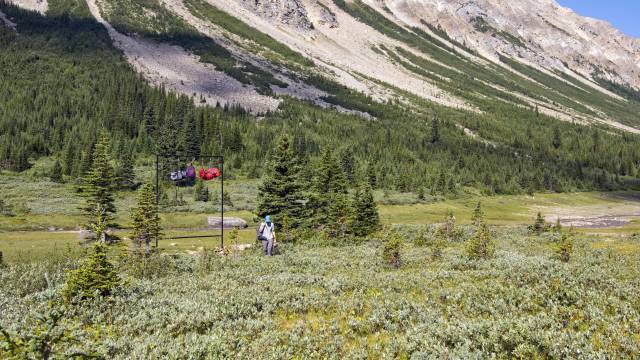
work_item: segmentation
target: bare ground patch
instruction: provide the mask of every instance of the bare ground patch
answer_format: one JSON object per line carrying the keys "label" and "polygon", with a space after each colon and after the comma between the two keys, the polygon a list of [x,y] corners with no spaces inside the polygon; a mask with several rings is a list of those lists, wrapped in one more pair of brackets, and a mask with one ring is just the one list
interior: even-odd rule
{"label": "bare ground patch", "polygon": [[547,221],[554,222],[559,218],[563,226],[572,226],[578,228],[603,228],[620,227],[630,223],[632,221],[640,218],[640,195],[628,194],[621,195],[617,194],[609,197],[610,201],[605,202],[598,204],[579,206],[535,207],[544,214]]}

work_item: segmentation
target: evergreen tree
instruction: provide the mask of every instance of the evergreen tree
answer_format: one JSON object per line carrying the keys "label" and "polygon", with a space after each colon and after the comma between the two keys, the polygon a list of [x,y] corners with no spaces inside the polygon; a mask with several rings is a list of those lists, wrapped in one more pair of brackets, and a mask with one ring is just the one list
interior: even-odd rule
{"label": "evergreen tree", "polygon": [[555,149],[559,149],[560,148],[562,143],[561,139],[561,135],[559,127],[555,127],[553,133],[553,145]]}
{"label": "evergreen tree", "polygon": [[192,111],[186,117],[184,121],[183,129],[182,134],[183,139],[182,141],[184,150],[184,159],[198,159],[201,153],[200,150],[201,138],[200,134],[197,130],[196,118]]}
{"label": "evergreen tree", "polygon": [[353,183],[355,176],[355,168],[356,162],[355,158],[351,149],[347,149],[342,153],[341,157],[340,164],[347,179],[349,183]]}
{"label": "evergreen tree", "polygon": [[303,190],[299,180],[300,170],[300,164],[292,149],[288,135],[284,134],[279,140],[269,163],[270,170],[264,175],[264,179],[262,183],[259,187],[257,213],[260,218],[270,214],[274,219],[277,226],[282,226],[278,223],[286,214],[291,220],[291,224],[292,228],[296,228],[300,225],[303,218],[304,197],[302,191]]}
{"label": "evergreen tree", "polygon": [[467,256],[472,259],[485,259],[492,258],[495,254],[495,243],[491,236],[490,231],[486,223],[482,223],[476,231],[474,235],[471,239],[467,240],[466,249]]}
{"label": "evergreen tree", "polygon": [[440,140],[439,120],[438,120],[437,116],[433,115],[431,122],[431,143],[434,144],[439,142]]}
{"label": "evergreen tree", "polygon": [[346,197],[347,191],[347,181],[342,169],[330,150],[327,149],[320,160],[313,183],[307,209],[309,213],[311,222],[307,225],[317,228],[323,228],[330,224],[331,220],[342,219],[346,216],[348,217],[349,205],[348,207]]}
{"label": "evergreen tree", "polygon": [[382,256],[385,262],[391,266],[397,269],[401,266],[402,238],[397,232],[392,229],[387,229],[389,230],[385,231],[382,252]]}
{"label": "evergreen tree", "polygon": [[327,224],[328,235],[334,238],[343,239],[347,237],[351,232],[350,225],[350,221],[353,215],[353,210],[352,205],[349,201],[348,195],[344,193],[335,193],[330,202]]}
{"label": "evergreen tree", "polygon": [[442,230],[444,231],[445,235],[448,239],[454,239],[456,236],[457,231],[456,228],[456,219],[452,211],[453,210],[448,209],[445,218],[444,226],[443,224]]}
{"label": "evergreen tree", "polygon": [[157,211],[154,187],[151,183],[147,183],[139,190],[139,194],[137,206],[131,213],[131,217],[133,225],[133,231],[132,238],[135,244],[139,247],[145,246],[145,250],[148,254],[150,251],[150,244],[152,240],[159,238],[161,229],[159,216]]}
{"label": "evergreen tree", "polygon": [[447,237],[443,228],[444,227],[438,227],[435,232],[433,240],[431,244],[430,243],[432,260],[441,259],[443,250],[446,246],[447,242]]}
{"label": "evergreen tree", "polygon": [[418,191],[418,195],[417,196],[418,201],[425,201],[426,199],[424,187],[421,186]]}
{"label": "evergreen tree", "polygon": [[134,162],[129,151],[124,151],[121,158],[115,171],[115,177],[118,181],[120,188],[125,189],[132,189],[135,185],[135,181]]}
{"label": "evergreen tree", "polygon": [[537,235],[541,235],[542,233],[547,231],[547,225],[545,220],[541,213],[542,212],[538,212],[534,224],[530,227],[530,231],[535,234]]}
{"label": "evergreen tree", "polygon": [[115,288],[120,284],[120,279],[114,266],[108,259],[107,254],[107,248],[104,244],[96,243],[91,254],[77,269],[70,272],[62,293],[65,300],[69,302],[74,299],[79,299],[81,300],[93,298],[97,295],[102,296],[110,295]]}
{"label": "evergreen tree", "polygon": [[561,237],[555,250],[558,258],[560,260],[563,262],[569,262],[573,249],[574,242],[571,233],[563,233]]}
{"label": "evergreen tree", "polygon": [[560,219],[560,217],[557,217],[556,222],[554,229],[556,232],[561,233],[562,231],[562,227]]}
{"label": "evergreen tree", "polygon": [[64,175],[71,176],[73,175],[74,164],[76,159],[75,146],[74,148],[73,142],[67,142],[67,143],[64,149],[64,167],[63,171]]}
{"label": "evergreen tree", "polygon": [[352,201],[353,207],[353,217],[351,227],[355,236],[366,236],[378,230],[380,226],[380,221],[378,212],[371,188],[368,183],[364,183],[355,193]]}
{"label": "evergreen tree", "polygon": [[372,189],[376,189],[378,184],[377,180],[377,176],[374,168],[370,162],[367,166],[367,181]]}
{"label": "evergreen tree", "polygon": [[96,146],[94,137],[92,135],[89,140],[86,144],[84,149],[82,153],[82,158],[81,163],[79,169],[79,176],[84,176],[91,170],[92,163],[94,156],[95,146]]}
{"label": "evergreen tree", "polygon": [[484,213],[482,209],[482,205],[480,201],[479,200],[474,210],[471,221],[477,227],[481,225],[484,221]]}
{"label": "evergreen tree", "polygon": [[198,180],[196,180],[196,184],[193,191],[194,197],[194,201],[197,201],[208,202],[210,198],[209,188],[205,185],[204,181]]}
{"label": "evergreen tree", "polygon": [[446,181],[446,176],[444,171],[441,171],[439,175],[437,180],[436,187],[437,191],[441,193],[443,196],[446,195],[447,190]]}
{"label": "evergreen tree", "polygon": [[92,165],[85,177],[82,190],[83,194],[86,198],[86,202],[83,210],[90,220],[88,224],[93,224],[97,219],[101,222],[107,223],[112,220],[116,210],[114,202],[114,172],[108,152],[109,146],[109,139],[106,133],[102,133],[100,140],[96,145],[93,154]]}
{"label": "evergreen tree", "polygon": [[61,163],[57,159],[52,169],[50,177],[51,181],[58,183],[62,183],[63,181],[63,171]]}

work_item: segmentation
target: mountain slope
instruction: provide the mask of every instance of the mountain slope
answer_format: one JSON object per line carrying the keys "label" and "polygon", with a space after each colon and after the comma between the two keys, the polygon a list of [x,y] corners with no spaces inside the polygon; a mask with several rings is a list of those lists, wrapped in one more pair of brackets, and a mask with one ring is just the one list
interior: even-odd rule
{"label": "mountain slope", "polygon": [[1,2],[0,47],[0,170],[23,171],[43,155],[61,158],[67,178],[76,179],[83,174],[99,131],[106,130],[114,137],[114,154],[145,158],[157,151],[188,154],[225,152],[229,159],[229,176],[260,177],[264,158],[281,132],[291,133],[297,153],[312,162],[324,148],[333,149],[346,159],[355,158],[354,178],[373,173],[379,187],[408,191],[424,187],[437,194],[456,193],[468,188],[490,193],[521,193],[525,191],[634,188],[640,165],[640,137],[607,125],[606,121],[635,132],[638,101],[610,94],[593,83],[503,55],[496,60],[449,36],[443,28],[426,22],[412,27],[382,3],[298,0],[263,2],[200,0],[49,0],[46,15],[23,11]]}
{"label": "mountain slope", "polygon": [[[326,107],[326,92],[307,78],[317,76],[329,78],[381,101],[397,99],[411,105],[415,97],[451,107],[486,113],[494,100],[531,108],[562,120],[584,123],[604,123],[625,131],[637,132],[640,95],[640,40],[628,38],[604,22],[581,17],[549,0],[541,1],[461,0],[278,0],[274,1],[220,0],[90,0],[94,17],[108,21],[119,33],[114,40],[126,53],[136,47],[149,50],[150,41],[170,43],[174,47],[162,50],[168,52],[181,48],[213,66],[208,77],[204,66],[185,54],[169,60],[174,66],[195,70],[182,73],[158,64],[154,51],[141,50],[129,58],[150,80],[186,94],[198,94],[208,102],[238,104],[255,112],[274,110],[279,102],[264,96],[287,95],[309,100]],[[224,77],[222,71],[236,80],[216,81]],[[13,0],[33,8],[31,1]],[[129,44],[120,44],[126,35]],[[231,88],[215,86],[223,83]]]}

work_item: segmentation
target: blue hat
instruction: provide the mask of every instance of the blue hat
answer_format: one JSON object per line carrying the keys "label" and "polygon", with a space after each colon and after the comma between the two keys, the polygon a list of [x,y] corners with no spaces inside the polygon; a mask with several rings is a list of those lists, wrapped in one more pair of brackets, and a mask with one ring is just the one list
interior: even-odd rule
{"label": "blue hat", "polygon": [[268,215],[265,217],[265,221],[268,223],[272,222],[271,221],[271,219],[270,215]]}

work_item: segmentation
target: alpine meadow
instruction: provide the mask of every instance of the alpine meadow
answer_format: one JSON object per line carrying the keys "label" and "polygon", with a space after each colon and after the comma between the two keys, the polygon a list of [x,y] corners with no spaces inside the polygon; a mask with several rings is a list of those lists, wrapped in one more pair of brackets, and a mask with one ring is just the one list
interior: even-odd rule
{"label": "alpine meadow", "polygon": [[640,41],[601,20],[583,17],[551,0],[101,0],[0,0],[0,359],[635,359],[640,353]]}

